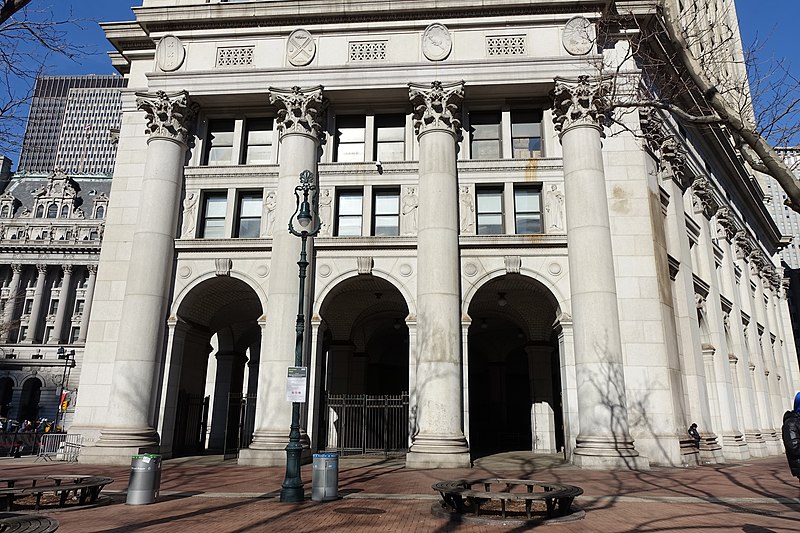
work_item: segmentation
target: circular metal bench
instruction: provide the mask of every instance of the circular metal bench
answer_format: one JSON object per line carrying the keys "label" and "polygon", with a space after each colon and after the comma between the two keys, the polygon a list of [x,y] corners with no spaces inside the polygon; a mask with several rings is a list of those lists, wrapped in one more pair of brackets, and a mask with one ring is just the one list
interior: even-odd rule
{"label": "circular metal bench", "polygon": [[[531,509],[533,501],[543,501],[546,506],[547,517],[564,516],[568,514],[574,498],[582,494],[584,490],[576,486],[530,480],[491,478],[490,479],[454,480],[438,482],[431,487],[441,494],[444,505],[452,511],[463,514],[472,510],[478,517],[483,503],[494,500],[500,502],[502,518],[506,518],[506,501],[524,501],[526,517],[531,520]],[[525,492],[512,492],[517,487],[524,487]],[[483,490],[474,490],[473,486],[481,486]]]}

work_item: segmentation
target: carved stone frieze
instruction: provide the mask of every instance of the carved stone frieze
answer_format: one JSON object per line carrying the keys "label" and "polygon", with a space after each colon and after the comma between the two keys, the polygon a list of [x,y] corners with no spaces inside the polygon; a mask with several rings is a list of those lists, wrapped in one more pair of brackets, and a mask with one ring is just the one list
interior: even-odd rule
{"label": "carved stone frieze", "polygon": [[611,88],[610,83],[606,80],[595,81],[588,76],[584,75],[575,79],[555,78],[555,87],[552,93],[554,103],[553,110],[555,129],[562,135],[572,127],[583,126],[594,126],[602,129],[608,122],[609,95]]}
{"label": "carved stone frieze", "polygon": [[450,132],[460,140],[461,134],[461,105],[464,94],[464,81],[445,84],[435,80],[429,85],[409,83],[409,97],[413,106],[413,120],[415,132],[417,136],[431,130],[444,130]]}
{"label": "carved stone frieze", "polygon": [[737,230],[733,215],[728,207],[721,207],[716,214],[716,219],[718,230],[718,235],[723,238],[727,239],[728,241],[732,241],[736,234]]}
{"label": "carved stone frieze", "polygon": [[692,187],[693,196],[692,196],[695,212],[699,213],[703,213],[706,218],[711,219],[720,207],[713,193],[713,188],[708,178],[701,176],[694,180]]}
{"label": "carved stone frieze", "polygon": [[319,86],[308,88],[303,88],[295,86],[290,89],[285,89],[270,87],[269,92],[270,103],[278,107],[277,122],[279,133],[281,137],[288,134],[302,134],[315,137],[321,144],[324,139],[324,120],[327,102],[323,95],[323,87]]}
{"label": "carved stone frieze", "polygon": [[162,90],[155,93],[136,93],[137,99],[137,108],[145,111],[147,122],[146,133],[152,138],[165,138],[174,140],[185,144],[189,143],[189,131],[193,124],[198,108],[197,104],[190,101],[188,92],[184,91],[173,93],[167,93]]}

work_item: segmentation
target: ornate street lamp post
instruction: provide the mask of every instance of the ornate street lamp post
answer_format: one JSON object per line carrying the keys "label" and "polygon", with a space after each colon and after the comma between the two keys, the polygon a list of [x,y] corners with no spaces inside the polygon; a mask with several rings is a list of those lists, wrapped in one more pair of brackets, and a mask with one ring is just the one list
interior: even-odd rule
{"label": "ornate street lamp post", "polygon": [[[68,384],[68,370],[76,366],[75,355],[75,351],[74,349],[67,351],[63,347],[59,347],[56,353],[57,353],[58,358],[64,360],[64,367],[58,395],[58,406],[54,423],[54,430],[58,427],[59,419],[62,411],[63,393]],[[65,410],[61,420],[66,416]]]}
{"label": "ornate street lamp post", "polygon": [[[313,182],[315,176],[308,170],[304,170],[300,175],[300,184],[294,190],[297,207],[288,224],[289,233],[301,238],[301,247],[300,258],[297,263],[299,268],[299,284],[298,311],[296,323],[295,367],[301,367],[303,362],[303,346],[305,325],[304,308],[304,292],[306,273],[308,265],[306,247],[308,237],[314,237],[319,233],[321,222],[316,214],[318,189]],[[302,449],[300,441],[300,402],[292,402],[292,418],[289,437],[289,442],[286,447],[287,460],[285,478],[283,482],[280,494],[280,502],[304,502],[304,493],[303,484],[300,474],[300,464]],[[294,223],[295,217],[300,227],[300,232],[295,228]]]}

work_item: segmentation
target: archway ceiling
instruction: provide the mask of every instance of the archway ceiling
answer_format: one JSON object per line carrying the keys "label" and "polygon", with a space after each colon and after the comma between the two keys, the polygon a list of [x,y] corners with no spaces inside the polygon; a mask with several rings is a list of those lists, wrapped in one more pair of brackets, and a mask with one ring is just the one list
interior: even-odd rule
{"label": "archway ceiling", "polygon": [[235,278],[227,276],[220,276],[201,283],[188,294],[182,303],[178,311],[178,316],[187,322],[205,327],[212,332],[243,322],[255,321],[264,313],[257,295],[247,284]]}
{"label": "archway ceiling", "polygon": [[[472,301],[469,308],[469,314],[473,321],[487,319],[504,319],[513,321],[526,335],[529,340],[535,341],[539,340],[548,341],[551,337],[556,316],[556,307],[551,294],[548,290],[532,279],[521,276],[505,276],[487,284],[478,291]],[[503,306],[499,306],[500,293],[504,293],[507,304]]]}
{"label": "archway ceiling", "polygon": [[320,309],[320,315],[329,329],[334,339],[340,340],[349,339],[355,325],[381,315],[403,319],[407,316],[408,310],[404,299],[399,291],[387,281],[371,275],[360,275],[343,282],[334,287],[327,296]]}

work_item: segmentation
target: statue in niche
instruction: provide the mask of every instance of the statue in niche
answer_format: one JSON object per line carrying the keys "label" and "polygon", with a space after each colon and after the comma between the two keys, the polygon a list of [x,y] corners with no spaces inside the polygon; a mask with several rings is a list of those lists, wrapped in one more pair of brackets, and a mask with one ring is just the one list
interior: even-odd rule
{"label": "statue in niche", "polygon": [[415,187],[408,187],[406,194],[403,198],[403,206],[402,213],[406,221],[404,234],[414,234],[417,230],[417,220],[418,198]]}
{"label": "statue in niche", "polygon": [[272,237],[274,233],[275,219],[275,212],[277,205],[276,195],[275,191],[272,191],[267,194],[264,205],[266,212],[266,224],[265,237]]}
{"label": "statue in niche", "polygon": [[549,224],[548,225],[549,229],[558,230],[563,230],[564,228],[563,222],[564,196],[556,184],[551,184],[547,196],[545,207],[548,217]]}
{"label": "statue in niche", "polygon": [[181,234],[181,238],[189,238],[193,237],[196,224],[195,209],[198,199],[198,194],[194,192],[187,192],[186,196],[183,202],[183,212],[182,216],[183,220]]}
{"label": "statue in niche", "polygon": [[321,227],[320,228],[320,236],[331,236],[331,230],[332,202],[331,191],[328,189],[323,189],[320,191],[319,202],[319,214]]}
{"label": "statue in niche", "polygon": [[472,195],[468,186],[461,186],[459,198],[460,202],[460,232],[463,234],[470,234],[474,233],[474,213],[475,209]]}

